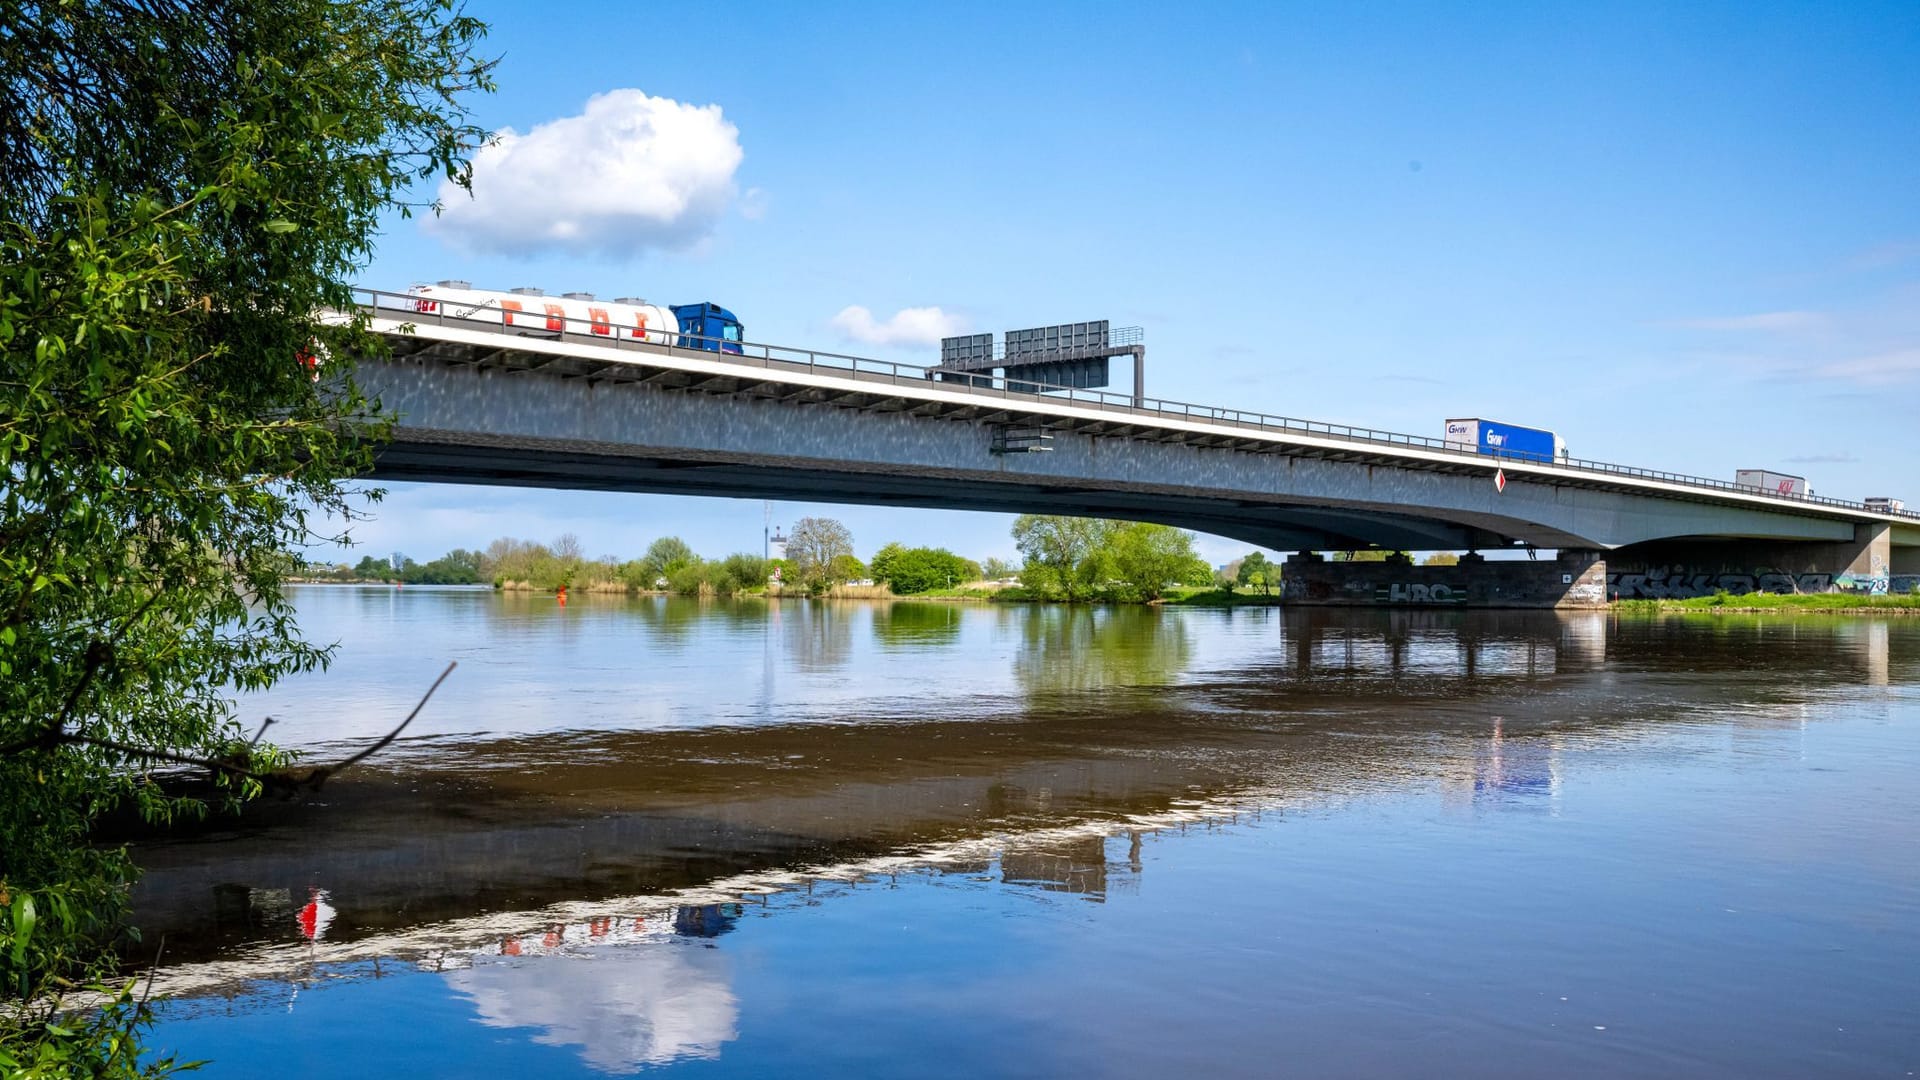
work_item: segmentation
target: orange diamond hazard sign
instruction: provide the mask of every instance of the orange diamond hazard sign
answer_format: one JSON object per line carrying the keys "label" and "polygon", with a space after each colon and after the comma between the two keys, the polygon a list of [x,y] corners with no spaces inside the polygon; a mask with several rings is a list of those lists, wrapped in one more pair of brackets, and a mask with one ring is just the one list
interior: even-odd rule
{"label": "orange diamond hazard sign", "polygon": [[1506,485],[1506,481],[1503,469],[1497,469],[1494,480],[1494,484],[1498,492],[1503,493]]}

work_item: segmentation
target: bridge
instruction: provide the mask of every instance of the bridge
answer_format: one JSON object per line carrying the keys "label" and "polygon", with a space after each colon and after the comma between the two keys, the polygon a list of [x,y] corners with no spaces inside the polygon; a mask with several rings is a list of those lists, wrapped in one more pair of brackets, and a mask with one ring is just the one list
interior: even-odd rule
{"label": "bridge", "polygon": [[[1920,571],[1920,514],[1746,488],[1724,481],[1578,459],[1547,462],[1475,454],[1430,438],[1090,390],[970,376],[966,383],[937,381],[929,368],[806,349],[744,343],[739,354],[720,354],[675,340],[622,339],[584,322],[541,332],[408,309],[403,294],[362,290],[362,309],[392,355],[360,364],[360,383],[398,417],[392,440],[378,455],[375,478],[1114,517],[1190,528],[1281,551],[1554,549],[1562,553],[1564,582],[1589,601],[1596,573],[1622,594],[1708,589],[1899,588]],[[1297,579],[1334,574],[1303,553]],[[1348,580],[1319,600],[1372,593]]]}

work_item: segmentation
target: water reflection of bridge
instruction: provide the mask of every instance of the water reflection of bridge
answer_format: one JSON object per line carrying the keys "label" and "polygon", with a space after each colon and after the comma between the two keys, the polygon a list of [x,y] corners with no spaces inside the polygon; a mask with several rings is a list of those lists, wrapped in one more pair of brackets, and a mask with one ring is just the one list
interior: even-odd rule
{"label": "water reflection of bridge", "polygon": [[[1605,616],[1375,612],[1125,614],[1049,609],[978,612],[1009,633],[1022,696],[943,717],[936,708],[914,717],[851,711],[839,722],[494,739],[441,749],[431,761],[330,785],[326,804],[265,804],[237,841],[143,845],[137,919],[150,935],[166,934],[183,990],[209,992],[236,980],[285,976],[278,947],[303,935],[287,912],[215,902],[235,882],[263,896],[331,891],[327,955],[339,959],[479,950],[548,926],[735,899],[744,893],[927,864],[997,872],[1006,880],[1077,895],[1106,896],[1133,874],[1106,836],[1219,814],[1413,786],[1479,799],[1550,798],[1559,788],[1564,743],[1601,731],[1614,738],[1658,739],[1666,722],[1739,699],[1743,724],[1799,723],[1809,702],[1834,688],[1916,679],[1920,624],[1808,620],[1656,621],[1612,626]],[[1235,667],[1193,672],[1178,629],[1191,616],[1242,621],[1271,645]],[[893,610],[870,626],[897,648],[936,647],[941,623]],[[1143,664],[1106,618],[1156,619],[1164,664]],[[829,613],[786,624],[833,637]],[[1065,653],[1057,672],[1026,657]],[[253,960],[213,963],[236,947]]]}

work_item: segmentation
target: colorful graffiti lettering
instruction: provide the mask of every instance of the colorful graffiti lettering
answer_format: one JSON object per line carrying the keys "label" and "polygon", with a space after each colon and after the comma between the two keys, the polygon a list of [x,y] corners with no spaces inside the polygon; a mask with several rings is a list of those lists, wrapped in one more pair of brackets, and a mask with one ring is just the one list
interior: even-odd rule
{"label": "colorful graffiti lettering", "polygon": [[1875,595],[1887,595],[1890,589],[1891,580],[1889,575],[1883,573],[1862,575],[1842,574],[1833,579],[1834,591]]}
{"label": "colorful graffiti lettering", "polygon": [[1836,591],[1866,593],[1872,595],[1905,594],[1920,592],[1920,574],[1890,574],[1883,573],[1867,575],[1840,575],[1833,580]]}

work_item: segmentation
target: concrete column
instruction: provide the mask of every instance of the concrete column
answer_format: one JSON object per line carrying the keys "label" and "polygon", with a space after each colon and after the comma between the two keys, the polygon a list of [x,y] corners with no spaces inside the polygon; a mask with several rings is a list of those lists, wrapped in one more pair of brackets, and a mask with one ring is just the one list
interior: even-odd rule
{"label": "concrete column", "polygon": [[1851,556],[1841,573],[1856,579],[1883,580],[1891,574],[1891,525],[1881,522],[1856,524]]}

